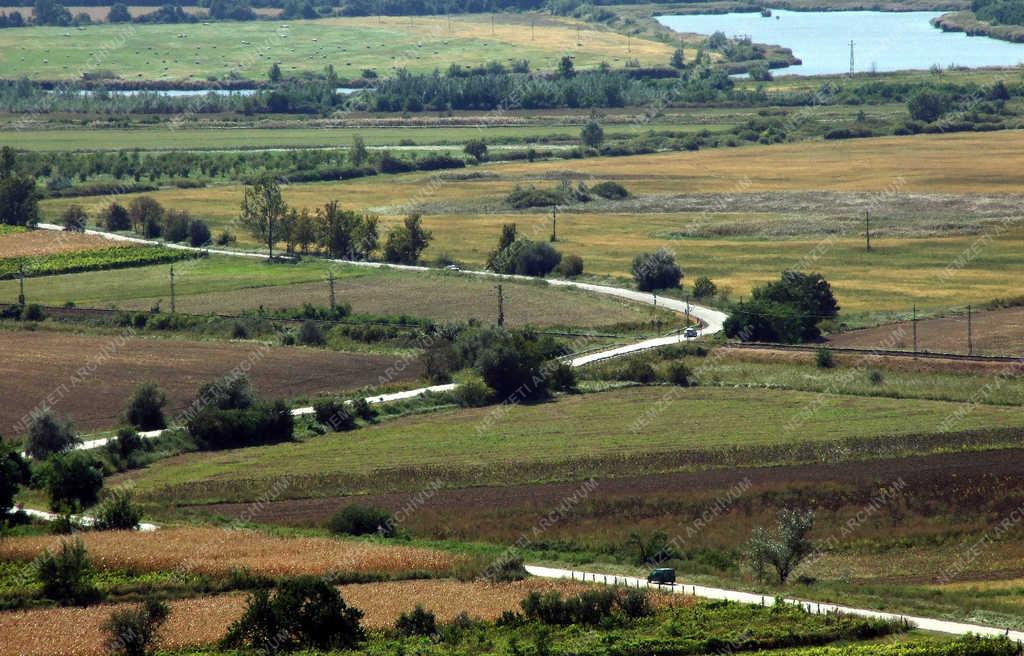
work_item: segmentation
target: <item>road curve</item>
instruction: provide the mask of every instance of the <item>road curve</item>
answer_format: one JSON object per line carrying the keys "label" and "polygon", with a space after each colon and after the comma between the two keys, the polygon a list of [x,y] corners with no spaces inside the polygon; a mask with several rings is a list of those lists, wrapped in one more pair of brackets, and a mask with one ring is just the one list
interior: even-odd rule
{"label": "road curve", "polygon": [[[640,588],[650,588],[680,594],[689,594],[700,597],[718,600],[725,600],[756,605],[775,605],[776,599],[771,595],[761,595],[747,592],[679,583],[671,586],[652,584],[641,578],[526,565],[526,570],[531,575],[544,578],[569,579]],[[810,613],[836,613],[894,621],[907,621],[918,629],[956,635],[972,634],[990,637],[1004,636],[1014,641],[1024,641],[1024,632],[979,625],[884,612],[793,598],[782,598],[780,602],[801,606]]]}

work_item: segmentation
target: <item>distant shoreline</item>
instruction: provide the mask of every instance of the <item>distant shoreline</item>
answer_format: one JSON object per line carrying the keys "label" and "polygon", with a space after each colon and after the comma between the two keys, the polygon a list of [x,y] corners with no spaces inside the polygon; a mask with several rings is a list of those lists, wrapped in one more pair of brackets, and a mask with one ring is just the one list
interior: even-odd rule
{"label": "distant shoreline", "polygon": [[1001,40],[1018,43],[1024,43],[1024,26],[1010,25],[996,25],[983,21],[978,20],[972,11],[961,11],[943,14],[930,21],[933,26],[947,32],[963,32],[970,36],[986,36]]}

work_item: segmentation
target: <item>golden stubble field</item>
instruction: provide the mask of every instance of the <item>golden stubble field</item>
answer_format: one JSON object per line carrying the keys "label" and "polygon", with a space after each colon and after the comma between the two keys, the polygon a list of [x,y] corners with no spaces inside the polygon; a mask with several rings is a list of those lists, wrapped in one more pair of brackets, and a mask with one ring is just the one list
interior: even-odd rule
{"label": "golden stubble field", "polygon": [[[464,612],[475,618],[494,620],[507,610],[518,610],[520,601],[531,591],[557,591],[565,595],[577,593],[591,586],[576,582],[529,579],[518,582],[498,584],[444,580],[420,580],[339,586],[339,590],[346,603],[365,612],[363,626],[372,629],[387,629],[402,614],[421,604],[435,613],[439,621],[449,621]],[[126,605],[102,605],[85,608],[45,609],[0,613],[0,635],[11,637],[0,642],[0,656],[97,656],[103,653],[100,626],[112,611]],[[161,634],[161,648],[172,649],[211,644],[222,638],[230,624],[243,613],[246,597],[243,593],[174,601],[170,603],[171,615]],[[693,598],[668,594],[652,596],[655,606],[687,606],[694,603]]]}
{"label": "golden stubble field", "polygon": [[[173,528],[152,532],[126,532],[120,531],[83,533],[81,538],[94,565],[102,570],[165,571],[191,572],[212,575],[226,575],[233,569],[246,569],[256,574],[274,577],[339,572],[351,573],[448,572],[457,560],[453,555],[440,551],[404,546],[381,545],[360,541],[312,537],[291,538],[277,537],[249,530],[232,530],[204,527],[200,528]],[[33,559],[46,549],[58,549],[63,538],[55,536],[33,536],[0,541],[0,559],[24,561]],[[275,485],[287,488],[287,477],[282,477]]]}

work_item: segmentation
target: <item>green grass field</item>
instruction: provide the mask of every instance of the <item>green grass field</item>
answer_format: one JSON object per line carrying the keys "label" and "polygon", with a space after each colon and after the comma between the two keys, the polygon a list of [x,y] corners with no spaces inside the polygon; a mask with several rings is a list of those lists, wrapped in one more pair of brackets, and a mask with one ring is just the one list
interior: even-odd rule
{"label": "green grass field", "polygon": [[[327,307],[329,302],[328,269],[334,270],[337,301],[350,304],[357,313],[383,315],[411,315],[444,323],[475,319],[495,321],[497,313],[495,281],[446,272],[414,273],[349,266],[332,266],[310,258],[299,264],[270,265],[247,258],[215,256],[178,264],[175,268],[176,306],[179,311],[193,313],[233,313],[264,308],[296,307],[306,303]],[[541,282],[535,284],[508,282],[503,285],[506,318],[510,326],[533,325],[547,327],[595,327],[648,322],[656,315],[647,307],[569,289],[549,287]],[[153,266],[125,270],[103,271],[54,276],[26,281],[26,296],[30,302],[59,306],[70,300],[80,307],[115,307],[134,310],[147,310],[159,301],[165,308],[169,303],[169,267]],[[18,281],[0,281],[0,302],[14,302],[18,293]],[[671,322],[675,315],[660,314],[663,320]]]}
{"label": "green grass field", "polygon": [[[131,475],[139,493],[148,498],[173,498],[180,504],[246,499],[277,477],[286,476],[296,482],[287,494],[325,495],[364,492],[347,486],[362,476],[375,493],[385,493],[396,477],[429,476],[432,471],[456,472],[480,467],[499,468],[509,481],[530,467],[541,467],[555,480],[581,476],[577,463],[583,459],[612,458],[626,462],[645,455],[788,444],[804,441],[828,442],[848,438],[938,432],[940,423],[960,405],[933,401],[842,396],[837,403],[819,404],[816,394],[788,391],[696,388],[687,389],[647,387],[571,396],[541,405],[449,411],[400,419],[350,433],[332,434],[297,443],[182,456]],[[985,406],[974,409],[970,423],[976,429],[1020,426],[1019,407]],[[809,409],[814,409],[795,430],[786,425]],[[310,488],[297,482],[299,478],[318,481]],[[639,431],[632,430],[637,420],[647,420]]]}
{"label": "green grass field", "polygon": [[84,28],[34,27],[0,33],[0,69],[7,78],[77,79],[85,72],[108,70],[125,79],[174,79],[220,77],[232,73],[251,79],[263,79],[272,63],[279,62],[284,75],[319,70],[332,63],[342,79],[359,77],[365,67],[385,73],[396,67],[425,72],[454,63],[471,65],[528,58],[535,69],[554,69],[563,54],[574,55],[577,67],[590,68],[604,61],[620,67],[626,58],[638,59],[642,65],[666,64],[673,49],[665,44],[634,37],[629,45],[625,36],[585,23],[547,16],[496,15],[492,32],[491,15],[460,15],[449,21],[444,17],[333,18],[310,21],[217,22],[169,25],[95,25]]}

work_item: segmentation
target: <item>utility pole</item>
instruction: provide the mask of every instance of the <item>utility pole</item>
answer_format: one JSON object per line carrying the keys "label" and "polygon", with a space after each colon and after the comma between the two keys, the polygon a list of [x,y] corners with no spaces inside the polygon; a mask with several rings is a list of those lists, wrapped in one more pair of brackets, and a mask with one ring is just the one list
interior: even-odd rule
{"label": "utility pole", "polygon": [[25,278],[24,263],[19,263],[19,288],[18,305],[25,305],[24,280]]}
{"label": "utility pole", "polygon": [[685,304],[685,312],[686,326],[683,327],[688,327],[690,319],[690,307],[688,293],[685,297],[686,306]]}
{"label": "utility pole", "polygon": [[849,73],[850,77],[854,77],[854,45],[855,45],[853,40],[849,41],[850,51],[850,68]]}
{"label": "utility pole", "polygon": [[552,231],[550,241],[555,243],[557,240],[556,224],[557,216],[557,205],[552,205]]}
{"label": "utility pole", "polygon": [[332,312],[336,309],[336,305],[335,286],[334,279],[333,270],[329,270],[328,283],[329,281],[329,292],[330,308]]}
{"label": "utility pole", "polygon": [[176,309],[175,281],[174,267],[171,264],[169,277],[170,281],[171,314],[175,313]]}
{"label": "utility pole", "polygon": [[871,252],[871,248],[870,221],[870,210],[865,210],[865,225],[866,247],[866,252]]}
{"label": "utility pole", "polygon": [[912,323],[913,343],[913,351],[915,358],[918,350],[917,323],[916,303],[913,307]]}
{"label": "utility pole", "polygon": [[654,317],[656,328],[660,325],[660,323],[657,312],[657,289],[652,290],[653,303],[653,307]]}
{"label": "utility pole", "polygon": [[535,19],[531,17],[531,41],[533,41],[535,37]]}
{"label": "utility pole", "polygon": [[968,355],[973,355],[973,345],[972,322],[972,309],[971,305],[967,305],[967,328],[968,350]]}
{"label": "utility pole", "polygon": [[500,282],[497,286],[498,304],[498,315],[497,324],[500,328],[504,326],[504,313],[503,306],[504,302],[503,295],[503,288]]}

